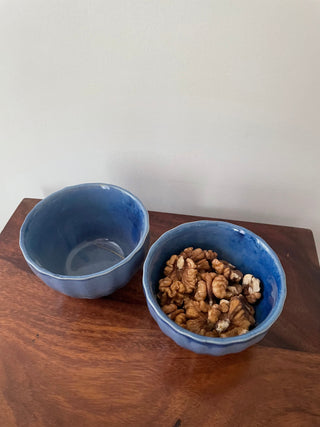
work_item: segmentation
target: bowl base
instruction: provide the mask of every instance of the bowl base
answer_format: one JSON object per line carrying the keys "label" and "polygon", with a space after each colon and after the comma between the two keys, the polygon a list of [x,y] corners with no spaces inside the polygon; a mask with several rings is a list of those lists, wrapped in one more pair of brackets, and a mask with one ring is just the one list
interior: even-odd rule
{"label": "bowl base", "polygon": [[116,242],[112,241],[107,238],[100,238],[90,241],[86,241],[81,243],[71,250],[67,258],[65,266],[65,274],[73,276],[80,276],[99,272],[111,267],[121,261],[125,257],[124,252],[120,246]]}

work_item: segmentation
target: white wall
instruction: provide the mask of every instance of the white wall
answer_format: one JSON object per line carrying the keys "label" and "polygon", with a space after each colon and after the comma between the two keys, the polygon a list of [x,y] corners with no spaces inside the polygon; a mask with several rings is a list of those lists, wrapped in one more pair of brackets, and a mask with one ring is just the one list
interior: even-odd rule
{"label": "white wall", "polygon": [[75,183],[100,181],[124,186],[140,197],[149,209],[308,227],[313,230],[320,249],[320,167],[320,2],[309,0],[241,0],[235,1],[139,0],[0,0],[0,97],[1,189],[0,226],[4,226],[22,197],[42,197],[59,188]]}

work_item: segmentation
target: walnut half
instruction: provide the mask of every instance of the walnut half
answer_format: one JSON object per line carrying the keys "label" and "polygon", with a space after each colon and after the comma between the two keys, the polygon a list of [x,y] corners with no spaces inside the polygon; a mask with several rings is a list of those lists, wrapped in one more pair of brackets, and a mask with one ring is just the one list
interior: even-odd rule
{"label": "walnut half", "polygon": [[261,298],[260,279],[256,278],[251,274],[247,274],[243,277],[242,282],[243,288],[243,292],[246,297],[247,301],[252,304],[256,302],[257,300]]}

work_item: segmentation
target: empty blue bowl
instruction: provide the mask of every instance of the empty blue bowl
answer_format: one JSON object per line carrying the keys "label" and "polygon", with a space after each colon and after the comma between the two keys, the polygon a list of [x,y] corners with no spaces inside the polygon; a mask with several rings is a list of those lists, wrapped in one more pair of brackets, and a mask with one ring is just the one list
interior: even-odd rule
{"label": "empty blue bowl", "polygon": [[58,291],[69,296],[81,298],[96,298],[108,295],[126,284],[142,265],[148,248],[149,224],[148,213],[141,202],[132,194],[126,190],[110,184],[95,184],[78,185],[65,188],[52,194],[37,204],[27,216],[20,230],[20,247],[25,258],[32,271],[49,286]]}
{"label": "empty blue bowl", "polygon": [[[163,234],[151,247],[144,263],[143,274],[143,286],[149,311],[163,332],[181,346],[194,352],[218,356],[233,353],[237,353],[262,340],[272,325],[277,319],[282,311],[286,296],[286,281],[284,271],[276,254],[264,240],[247,229],[227,222],[217,221],[197,221],[183,224]],[[198,335],[179,326],[163,312],[157,300],[158,283],[163,274],[165,264],[172,254],[179,254],[184,248],[190,247],[215,250],[218,254],[218,258],[226,260],[234,265],[245,274],[250,273],[259,278],[263,284],[262,298],[255,308],[256,312],[256,324],[254,328],[244,335],[226,338],[215,338]]]}

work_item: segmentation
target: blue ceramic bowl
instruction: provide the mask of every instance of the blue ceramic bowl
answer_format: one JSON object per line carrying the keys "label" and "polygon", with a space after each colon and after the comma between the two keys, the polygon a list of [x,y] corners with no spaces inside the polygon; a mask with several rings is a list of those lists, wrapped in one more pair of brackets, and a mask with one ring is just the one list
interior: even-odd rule
{"label": "blue ceramic bowl", "polygon": [[58,291],[69,296],[81,298],[96,298],[108,295],[126,284],[141,266],[146,255],[149,243],[149,222],[148,213],[141,202],[132,194],[117,186],[106,184],[83,184],[65,188],[52,194],[37,204],[27,216],[20,230],[20,247],[25,258],[33,272],[49,286]]}
{"label": "blue ceramic bowl", "polygon": [[[276,254],[265,241],[247,229],[230,223],[218,221],[197,221],[183,224],[163,234],[151,247],[144,263],[143,276],[143,285],[149,311],[163,332],[181,346],[194,352],[218,356],[233,353],[237,353],[262,340],[272,325],[277,319],[282,311],[286,295],[286,281],[284,271]],[[179,326],[164,313],[157,302],[158,281],[162,277],[165,264],[172,254],[178,254],[185,248],[190,246],[217,251],[219,259],[224,259],[233,264],[244,273],[250,273],[261,279],[263,286],[262,300],[256,305],[256,326],[246,334],[240,336],[227,338],[214,338],[201,336],[191,332]]]}

